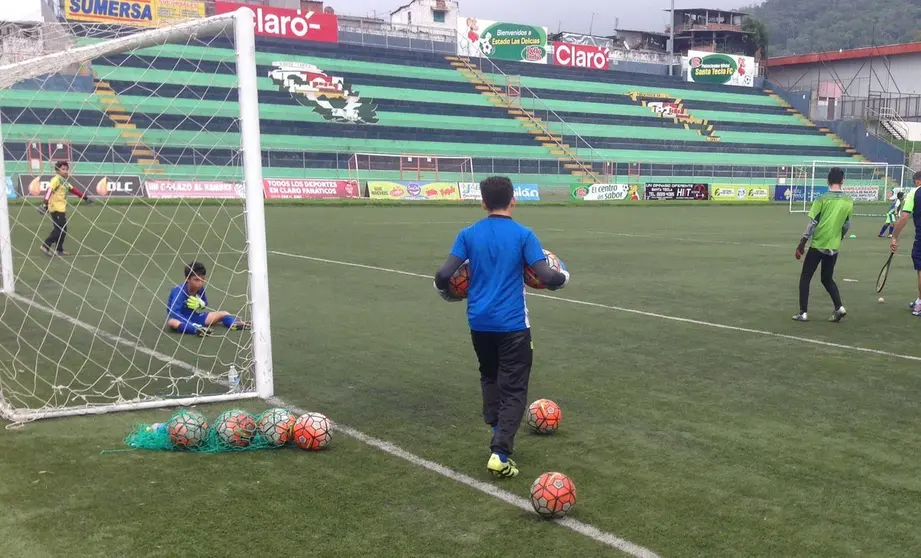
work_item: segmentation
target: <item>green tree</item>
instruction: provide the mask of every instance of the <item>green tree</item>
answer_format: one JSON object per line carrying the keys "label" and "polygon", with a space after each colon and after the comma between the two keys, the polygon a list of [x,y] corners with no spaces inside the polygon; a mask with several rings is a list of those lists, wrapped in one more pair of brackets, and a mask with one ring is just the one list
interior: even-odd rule
{"label": "green tree", "polygon": [[750,17],[746,17],[742,25],[742,30],[749,34],[746,36],[746,40],[752,44],[756,55],[763,59],[767,58],[769,45],[769,34],[766,25],[760,20]]}

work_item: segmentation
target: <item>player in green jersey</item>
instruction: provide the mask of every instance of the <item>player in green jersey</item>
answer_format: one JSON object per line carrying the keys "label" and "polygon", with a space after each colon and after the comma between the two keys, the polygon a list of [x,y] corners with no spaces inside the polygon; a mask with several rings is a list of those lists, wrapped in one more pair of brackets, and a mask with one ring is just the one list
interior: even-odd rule
{"label": "player in green jersey", "polygon": [[[810,284],[815,272],[821,263],[821,282],[830,295],[834,305],[834,312],[829,321],[838,322],[847,315],[842,303],[839,291],[833,277],[835,267],[842,240],[850,227],[850,220],[853,209],[853,199],[842,191],[842,185],[844,181],[844,171],[837,167],[830,170],[828,176],[829,192],[815,199],[808,216],[810,220],[796,250],[795,256],[798,261],[805,254],[799,286],[800,312],[792,318],[803,322],[808,321],[807,310]],[[805,246],[811,237],[813,241],[807,253]]]}

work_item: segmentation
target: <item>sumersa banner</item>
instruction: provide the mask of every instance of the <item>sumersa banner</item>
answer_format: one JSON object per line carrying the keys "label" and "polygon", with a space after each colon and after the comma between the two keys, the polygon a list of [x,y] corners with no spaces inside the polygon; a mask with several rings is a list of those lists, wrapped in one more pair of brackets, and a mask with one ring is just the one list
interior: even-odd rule
{"label": "sumersa banner", "polygon": [[300,40],[305,40],[334,43],[338,43],[338,22],[337,15],[311,11],[297,10],[255,5],[245,6],[241,4],[217,1],[216,6],[216,14],[235,12],[239,7],[247,7],[253,10],[256,16],[255,34],[259,36]]}
{"label": "sumersa banner", "polygon": [[462,56],[481,57],[496,59],[546,64],[548,60],[547,28],[471,18],[458,18],[458,54]]}
{"label": "sumersa banner", "polygon": [[[135,175],[113,176],[87,175],[71,175],[68,179],[69,184],[93,196],[140,196],[144,194],[140,176]],[[23,196],[43,196],[47,190],[50,182],[54,175],[19,175],[19,193]]]}
{"label": "sumersa banner", "polygon": [[644,190],[644,199],[649,200],[685,200],[704,201],[710,198],[709,184],[697,183],[646,183]]}

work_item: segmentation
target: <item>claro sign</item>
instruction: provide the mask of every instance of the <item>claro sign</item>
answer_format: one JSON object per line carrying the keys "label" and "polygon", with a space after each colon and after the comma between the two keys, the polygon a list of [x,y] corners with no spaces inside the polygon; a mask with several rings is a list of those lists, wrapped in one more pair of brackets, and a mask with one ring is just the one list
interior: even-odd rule
{"label": "claro sign", "polygon": [[581,45],[557,42],[554,45],[554,63],[557,65],[599,70],[608,70],[610,66],[610,51],[606,48],[588,45]]}
{"label": "claro sign", "polygon": [[255,11],[255,34],[259,36],[334,43],[338,43],[338,24],[336,15],[310,11],[285,9],[266,6],[245,6],[240,4],[218,1],[216,5],[216,13],[220,14],[233,12],[242,7],[247,7]]}

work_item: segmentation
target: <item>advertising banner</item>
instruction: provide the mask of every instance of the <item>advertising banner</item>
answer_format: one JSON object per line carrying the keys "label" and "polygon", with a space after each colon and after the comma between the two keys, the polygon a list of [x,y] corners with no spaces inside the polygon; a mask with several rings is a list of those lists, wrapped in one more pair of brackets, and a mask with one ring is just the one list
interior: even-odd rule
{"label": "advertising banner", "polygon": [[709,184],[697,183],[646,183],[644,190],[644,199],[649,200],[685,200],[704,201],[710,198]]}
{"label": "advertising banner", "polygon": [[876,186],[864,186],[842,185],[842,190],[856,201],[880,201],[880,187]]}
{"label": "advertising banner", "polygon": [[754,78],[757,73],[757,68],[753,57],[749,57],[690,50],[687,57],[687,81],[691,82],[700,83],[750,87],[754,86]]}
{"label": "advertising banner", "polygon": [[[539,186],[535,184],[523,184],[514,186],[514,194],[517,201],[540,201]],[[460,199],[470,201],[480,201],[482,198],[479,183],[459,183]]]}
{"label": "advertising banner", "polygon": [[605,47],[601,47],[560,42],[555,42],[553,52],[555,65],[600,70],[608,70],[610,67],[610,50]]}
{"label": "advertising banner", "polygon": [[460,200],[458,183],[395,182],[375,181],[368,181],[369,198],[380,200]]}
{"label": "advertising banner", "polygon": [[154,5],[156,9],[153,15],[158,26],[167,26],[193,19],[204,18],[206,15],[204,2],[189,0],[155,0]]}
{"label": "advertising banner", "polygon": [[218,181],[192,181],[170,180],[148,180],[145,185],[148,197],[162,199],[178,199],[185,198],[208,199],[242,199],[246,196],[244,184]]}
{"label": "advertising banner", "polygon": [[[140,196],[144,194],[140,176],[135,175],[117,176],[82,175],[71,175],[68,179],[68,183],[93,196]],[[19,195],[24,196],[29,196],[33,197],[44,196],[53,175],[19,175]]]}
{"label": "advertising banner", "polygon": [[808,198],[804,201],[812,202],[818,197],[828,192],[828,186],[819,186],[813,187],[781,185],[776,185],[774,191],[774,201],[780,201],[789,202],[792,196],[794,202],[803,202],[808,193]]}
{"label": "advertising banner", "polygon": [[11,178],[9,176],[5,177],[6,189],[6,195],[8,199],[16,199],[18,196],[16,189]]}
{"label": "advertising banner", "polygon": [[[338,20],[335,14],[252,5],[248,7],[256,13],[256,21],[255,34],[259,36],[334,43],[338,43]],[[220,14],[234,12],[245,5],[219,1],[216,4],[216,13]]]}
{"label": "advertising banner", "polygon": [[638,185],[616,184],[596,184],[592,185],[573,185],[571,188],[571,200],[597,201],[626,200],[640,200],[639,189]]}
{"label": "advertising banner", "polygon": [[263,179],[265,199],[332,199],[355,198],[361,197],[358,181],[338,180],[285,179]]}
{"label": "advertising banner", "polygon": [[761,186],[722,184],[715,184],[711,186],[711,199],[715,201],[761,202],[767,202],[772,200],[768,186]]}
{"label": "advertising banner", "polygon": [[548,60],[547,28],[542,27],[516,24],[471,18],[458,18],[458,55],[466,56],[546,64]]}
{"label": "advertising banner", "polygon": [[190,0],[65,0],[66,20],[123,25],[139,27],[155,27],[173,24],[190,19],[205,17],[205,2]]}

